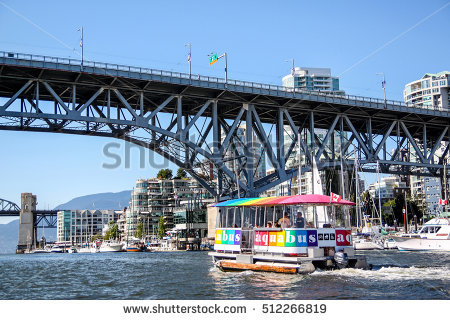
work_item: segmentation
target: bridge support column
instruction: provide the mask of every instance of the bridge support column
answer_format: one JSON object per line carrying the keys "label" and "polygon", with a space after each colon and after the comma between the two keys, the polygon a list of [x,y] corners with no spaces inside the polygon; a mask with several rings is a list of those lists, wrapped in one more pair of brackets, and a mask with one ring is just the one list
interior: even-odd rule
{"label": "bridge support column", "polygon": [[35,245],[34,222],[34,216],[32,211],[36,210],[36,196],[31,193],[21,193],[21,206],[19,227],[18,242],[16,253],[24,253],[27,248],[31,248]]}

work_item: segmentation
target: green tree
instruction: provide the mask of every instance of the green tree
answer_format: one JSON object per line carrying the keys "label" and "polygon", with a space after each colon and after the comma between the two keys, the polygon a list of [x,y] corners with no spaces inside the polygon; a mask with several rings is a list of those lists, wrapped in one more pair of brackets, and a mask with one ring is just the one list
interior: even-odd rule
{"label": "green tree", "polygon": [[165,221],[164,216],[161,216],[158,223],[158,235],[161,240],[165,235],[166,229],[166,225]]}
{"label": "green tree", "polygon": [[177,179],[185,179],[187,178],[187,174],[185,170],[181,168],[178,168],[176,177],[174,178]]}
{"label": "green tree", "polygon": [[163,180],[167,180],[172,178],[173,174],[173,173],[171,169],[162,169],[158,172],[157,177],[158,179]]}
{"label": "green tree", "polygon": [[141,222],[140,221],[137,225],[135,235],[135,237],[141,239],[143,235],[143,223]]}
{"label": "green tree", "polygon": [[100,232],[98,233],[91,238],[92,243],[93,242],[95,241],[103,238]]}
{"label": "green tree", "polygon": [[107,230],[104,238],[105,240],[116,239],[118,238],[120,234],[119,229],[117,224],[112,221],[111,220],[108,224],[109,227],[108,230]]}
{"label": "green tree", "polygon": [[[395,219],[399,224],[402,224],[404,220],[403,211],[404,206],[405,208],[405,198],[403,194],[399,194],[393,199],[387,202],[383,205],[390,207],[390,212],[389,216],[384,217],[386,222],[393,225]],[[423,214],[416,202],[410,199],[407,199],[407,203],[408,221],[412,220],[415,215],[418,219],[422,218]]]}

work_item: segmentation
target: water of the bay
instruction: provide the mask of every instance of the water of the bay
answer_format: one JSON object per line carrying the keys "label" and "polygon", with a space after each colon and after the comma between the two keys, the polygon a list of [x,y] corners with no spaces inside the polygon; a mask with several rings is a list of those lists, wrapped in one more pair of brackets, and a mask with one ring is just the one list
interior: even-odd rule
{"label": "water of the bay", "polygon": [[170,252],[128,253],[0,255],[0,299],[448,299],[450,283],[450,253],[379,251],[363,252],[373,266],[373,270],[359,270],[349,269],[334,271],[317,271],[309,275],[291,275],[253,272],[225,273],[215,268],[206,252]]}

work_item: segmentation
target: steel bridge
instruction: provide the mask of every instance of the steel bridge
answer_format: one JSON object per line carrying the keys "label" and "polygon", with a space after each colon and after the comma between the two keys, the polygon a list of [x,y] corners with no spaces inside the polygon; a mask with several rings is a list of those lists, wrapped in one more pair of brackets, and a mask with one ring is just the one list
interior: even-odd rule
{"label": "steel bridge", "polygon": [[[57,211],[53,210],[32,210],[33,215],[34,227],[35,229],[40,228],[57,228]],[[12,202],[4,199],[0,199],[0,217],[20,217],[21,210],[19,206]]]}
{"label": "steel bridge", "polygon": [[[125,140],[156,152],[187,171],[217,198],[236,194],[238,184],[241,196],[254,196],[297,175],[298,167],[288,165],[288,160],[299,150],[306,157],[304,171],[310,170],[313,157],[317,160],[319,169],[339,168],[342,163],[351,167],[356,156],[363,171],[374,172],[376,163],[380,164],[381,172],[410,175],[442,176],[444,159],[448,156],[450,135],[450,110],[417,108],[397,101],[306,91],[273,85],[231,80],[144,68],[85,61],[82,67],[79,60],[12,53],[0,52],[0,130],[50,132],[111,137]],[[273,173],[258,177],[255,170],[264,156],[274,169]],[[263,147],[264,153],[255,156],[254,137]],[[236,134],[243,123],[246,127],[243,137]],[[315,129],[327,129],[324,137],[318,136]]]}

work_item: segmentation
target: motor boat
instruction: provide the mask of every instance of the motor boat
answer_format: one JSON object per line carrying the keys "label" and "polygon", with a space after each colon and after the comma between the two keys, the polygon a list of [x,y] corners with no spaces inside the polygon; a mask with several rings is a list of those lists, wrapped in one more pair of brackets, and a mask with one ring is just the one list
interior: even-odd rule
{"label": "motor boat", "polygon": [[78,251],[76,247],[75,246],[71,246],[67,251],[67,253],[77,253]]}
{"label": "motor boat", "polygon": [[383,250],[384,246],[381,240],[373,237],[367,237],[361,236],[363,237],[358,237],[353,240],[353,245],[355,249],[356,250]]}
{"label": "motor boat", "polygon": [[391,237],[387,238],[385,238],[384,243],[384,245],[383,243],[385,249],[397,249],[397,244],[393,238]]}
{"label": "motor boat", "polygon": [[53,247],[52,245],[50,252],[53,253],[65,253],[65,249],[62,247],[58,245],[54,245]]}
{"label": "motor boat", "polygon": [[395,241],[399,250],[402,251],[416,251],[427,250],[450,251],[450,222],[449,218],[435,217],[422,226],[418,233],[410,234],[404,234],[400,236],[394,236],[392,237]]}
{"label": "motor boat", "polygon": [[92,244],[91,242],[90,248],[90,252],[93,253],[99,253],[100,251],[99,249],[101,245],[101,242],[93,242]]}
{"label": "motor boat", "polygon": [[51,252],[45,249],[40,248],[36,248],[36,249],[32,251],[32,253],[37,254],[45,253],[49,253]]}
{"label": "motor boat", "polygon": [[115,241],[103,241],[99,248],[99,252],[121,252],[123,247],[123,244]]}

